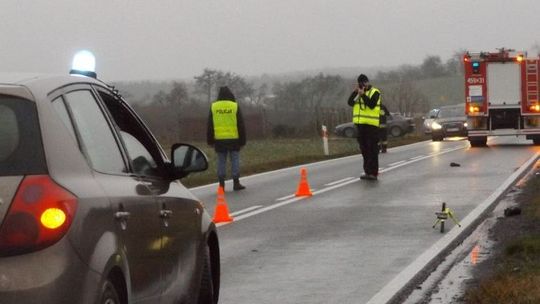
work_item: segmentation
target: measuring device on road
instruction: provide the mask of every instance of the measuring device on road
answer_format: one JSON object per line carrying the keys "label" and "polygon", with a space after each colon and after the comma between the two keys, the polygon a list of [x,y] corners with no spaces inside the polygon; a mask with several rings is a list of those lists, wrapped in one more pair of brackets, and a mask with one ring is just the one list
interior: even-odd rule
{"label": "measuring device on road", "polygon": [[442,204],[442,211],[440,212],[434,212],[437,217],[437,219],[435,223],[432,228],[435,228],[440,222],[440,232],[444,234],[445,225],[445,221],[449,218],[451,218],[454,222],[454,223],[460,227],[461,227],[460,223],[455,219],[454,213],[450,208],[446,207],[446,203],[444,201]]}

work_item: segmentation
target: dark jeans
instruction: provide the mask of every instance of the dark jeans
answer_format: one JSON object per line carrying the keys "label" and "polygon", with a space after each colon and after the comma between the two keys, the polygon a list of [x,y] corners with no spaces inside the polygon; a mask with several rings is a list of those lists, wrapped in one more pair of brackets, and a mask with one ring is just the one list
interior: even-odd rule
{"label": "dark jeans", "polygon": [[218,178],[226,179],[226,172],[227,156],[230,155],[231,165],[231,172],[233,178],[240,178],[239,157],[239,151],[235,150],[228,150],[221,152],[217,152],[218,159],[217,174]]}
{"label": "dark jeans", "polygon": [[357,126],[358,134],[358,138],[357,138],[359,145],[363,158],[363,166],[365,174],[373,175],[377,176],[379,168],[378,161],[378,157],[379,149],[378,145],[379,139],[379,128],[371,125],[363,124],[358,124]]}

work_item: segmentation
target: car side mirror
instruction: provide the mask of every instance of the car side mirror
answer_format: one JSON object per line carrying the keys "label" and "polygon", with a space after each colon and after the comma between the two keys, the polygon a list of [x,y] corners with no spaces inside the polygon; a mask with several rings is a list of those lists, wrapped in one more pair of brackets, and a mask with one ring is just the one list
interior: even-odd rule
{"label": "car side mirror", "polygon": [[172,164],[173,168],[172,177],[177,179],[182,178],[194,172],[200,172],[204,171],[208,169],[208,159],[206,155],[199,149],[194,146],[188,144],[179,143],[172,145],[171,154]]}

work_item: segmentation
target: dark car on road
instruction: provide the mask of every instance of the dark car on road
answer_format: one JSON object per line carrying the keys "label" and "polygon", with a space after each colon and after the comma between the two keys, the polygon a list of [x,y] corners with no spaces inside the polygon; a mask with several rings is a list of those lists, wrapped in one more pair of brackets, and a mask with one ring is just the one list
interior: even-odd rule
{"label": "dark car on road", "polygon": [[465,107],[464,103],[459,105],[445,106],[440,107],[431,124],[431,133],[433,141],[441,141],[445,138],[449,137],[462,136],[467,136],[467,126],[465,112]]}
{"label": "dark car on road", "polygon": [[[401,115],[397,113],[390,113],[390,116],[387,117],[387,130],[389,135],[393,137],[397,137],[402,136],[408,133],[414,132],[415,128],[415,125],[412,118],[408,118]],[[355,126],[352,122],[348,122],[335,126],[334,132],[336,135],[351,138],[357,137],[357,130]]]}
{"label": "dark car on road", "polygon": [[202,204],[178,180],[192,172],[207,170],[207,157],[199,149],[187,144],[172,145],[170,160],[147,127],[116,90],[95,78],[81,76],[44,76],[0,74],[0,225],[0,304],[23,303],[57,304],[62,303],[94,304],[161,303],[218,303],[220,268],[218,239],[215,226]]}

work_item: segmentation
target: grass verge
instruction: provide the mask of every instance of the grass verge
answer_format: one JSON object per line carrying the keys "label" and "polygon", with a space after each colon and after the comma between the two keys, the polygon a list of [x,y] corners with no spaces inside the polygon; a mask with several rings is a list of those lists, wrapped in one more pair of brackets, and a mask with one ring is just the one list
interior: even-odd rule
{"label": "grass verge", "polygon": [[[356,139],[340,138],[329,138],[329,149],[330,155],[325,156],[323,152],[323,146],[321,138],[311,139],[272,139],[248,141],[247,145],[241,150],[240,157],[241,176],[245,176],[257,173],[269,171],[297,165],[352,155],[359,153],[358,145]],[[204,172],[193,174],[182,180],[182,183],[188,187],[192,187],[216,182],[216,166],[217,164],[215,151],[204,143],[195,143],[195,145],[203,150],[209,158],[209,169]],[[389,147],[393,147],[421,141],[429,139],[429,137],[410,134],[402,137],[389,139]],[[228,168],[228,174],[230,174],[230,168]]]}
{"label": "grass verge", "polygon": [[521,206],[522,210],[521,216],[501,219],[493,231],[499,244],[492,260],[488,262],[486,271],[478,277],[478,282],[465,292],[465,303],[540,303],[540,255],[540,179],[539,175],[533,175],[527,182],[522,192],[517,199]]}

